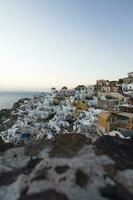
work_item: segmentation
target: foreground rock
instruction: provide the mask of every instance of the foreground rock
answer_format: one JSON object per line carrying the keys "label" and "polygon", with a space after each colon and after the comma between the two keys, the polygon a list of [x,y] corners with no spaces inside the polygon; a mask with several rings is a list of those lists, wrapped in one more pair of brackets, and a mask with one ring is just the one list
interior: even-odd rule
{"label": "foreground rock", "polygon": [[71,133],[72,134],[57,135],[56,137],[53,141],[53,147],[49,154],[50,157],[65,157],[69,158],[74,156],[85,144],[88,145],[92,143],[91,140],[92,139],[87,138],[83,135]]}
{"label": "foreground rock", "polygon": [[0,138],[0,152],[3,152],[9,149],[14,147],[14,145],[10,143],[6,143],[3,141],[1,137]]}
{"label": "foreground rock", "polygon": [[[15,149],[14,148],[4,152],[1,156],[0,165],[0,199],[5,200],[32,200],[36,199],[43,200],[89,200],[87,199],[96,200],[102,200],[106,199],[117,200],[129,200],[133,199],[133,160],[131,157],[133,150],[132,140],[124,140],[109,136],[103,136],[93,144],[91,144],[91,140],[82,135],[73,133],[73,134],[58,135],[52,140],[39,140],[33,141],[25,146]],[[14,164],[10,165],[11,159]]]}
{"label": "foreground rock", "polygon": [[133,144],[132,140],[128,139],[129,140],[122,139],[118,137],[103,136],[94,143],[97,148],[97,154],[101,154],[100,155],[104,154],[108,155],[111,159],[115,161],[115,165],[118,170],[123,170],[128,168],[129,169],[133,169]]}

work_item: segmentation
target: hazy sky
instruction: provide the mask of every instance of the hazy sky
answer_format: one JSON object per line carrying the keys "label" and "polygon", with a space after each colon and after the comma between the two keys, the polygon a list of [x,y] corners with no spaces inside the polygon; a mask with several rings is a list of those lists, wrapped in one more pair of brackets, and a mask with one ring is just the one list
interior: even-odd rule
{"label": "hazy sky", "polygon": [[17,89],[32,90],[49,88],[52,86],[60,87],[66,85],[70,87],[76,86],[78,84],[94,84],[97,79],[115,79],[126,76],[128,72],[133,71],[133,0],[0,0],[0,90],[12,90]]}

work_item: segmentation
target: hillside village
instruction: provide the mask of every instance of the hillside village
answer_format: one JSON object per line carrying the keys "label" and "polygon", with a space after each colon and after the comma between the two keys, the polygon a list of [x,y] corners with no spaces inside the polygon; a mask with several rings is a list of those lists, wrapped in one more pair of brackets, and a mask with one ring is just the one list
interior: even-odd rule
{"label": "hillside village", "polygon": [[127,78],[120,79],[117,81],[102,80],[98,80],[95,86],[89,86],[79,85],[74,89],[70,90],[65,86],[58,92],[55,87],[51,88],[51,92],[47,94],[42,94],[38,96],[34,96],[33,98],[20,99],[17,103],[16,102],[11,110],[5,110],[5,117],[4,114],[4,110],[0,111],[3,113],[3,118],[1,118],[0,131],[1,131],[0,135],[5,142],[9,142],[17,144],[30,141],[39,138],[44,139],[42,138],[52,139],[56,134],[75,133],[80,133],[92,138],[95,142],[95,140],[102,135],[117,135],[123,138],[128,138],[133,137],[133,73],[129,73]]}
{"label": "hillside village", "polygon": [[51,92],[28,98],[21,99],[13,105],[13,109],[4,109],[0,111],[0,199],[5,200],[81,200],[85,200],[89,199],[94,200],[128,200],[133,199],[133,130],[133,73],[129,73],[127,78],[121,79],[117,81],[98,80],[95,86],[88,86],[80,85],[70,91],[65,85],[61,90],[57,91],[55,87],[51,88]]}

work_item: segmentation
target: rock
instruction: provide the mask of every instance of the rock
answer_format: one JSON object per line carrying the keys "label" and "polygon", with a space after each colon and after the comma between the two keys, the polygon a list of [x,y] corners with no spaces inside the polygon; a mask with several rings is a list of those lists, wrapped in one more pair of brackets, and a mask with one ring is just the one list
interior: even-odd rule
{"label": "rock", "polygon": [[53,142],[53,147],[51,151],[49,153],[50,157],[73,157],[84,145],[88,145],[92,143],[91,140],[92,139],[86,138],[84,135],[73,133],[69,134],[60,134],[56,136]]}
{"label": "rock", "polygon": [[66,172],[69,168],[69,166],[67,165],[63,165],[65,166],[57,166],[55,167],[55,171],[60,174],[62,174]]}
{"label": "rock", "polygon": [[133,169],[133,144],[132,140],[126,140],[118,137],[104,136],[100,138],[93,144],[96,146],[97,149],[96,152],[97,155],[104,155],[102,154],[108,155],[111,159],[115,161],[115,165],[116,169],[120,170],[129,169]]}
{"label": "rock", "polygon": [[111,186],[109,185],[104,188],[100,189],[100,192],[102,196],[107,198],[111,200],[129,200],[133,199],[133,194],[132,194],[124,187],[120,184],[119,183],[115,186]]}
{"label": "rock", "polygon": [[76,184],[80,186],[81,187],[86,187],[89,179],[89,176],[81,170],[80,169],[76,171],[75,176],[75,180]]}
{"label": "rock", "polygon": [[31,141],[30,143],[26,144],[24,148],[24,152],[26,156],[38,156],[41,151],[43,151],[43,149],[50,147],[52,143],[52,141],[50,140],[44,139],[46,140],[37,139],[39,140]]}
{"label": "rock", "polygon": [[18,199],[19,200],[68,200],[67,196],[65,194],[58,192],[53,189],[49,189],[41,193],[28,195],[29,196],[23,196]]}
{"label": "rock", "polygon": [[47,172],[50,168],[51,170],[51,167],[45,167],[36,172],[34,176],[31,181],[34,182],[32,181],[37,181],[44,180],[48,178]]}
{"label": "rock", "polygon": [[103,168],[106,173],[109,177],[114,178],[114,177],[116,174],[116,169],[114,164],[105,164],[107,165],[102,165]]}
{"label": "rock", "polygon": [[24,105],[24,101],[30,101],[32,99],[28,98],[21,98],[18,102],[14,103],[13,108],[13,110],[17,110],[23,103]]}
{"label": "rock", "polygon": [[25,167],[27,163],[30,159],[30,157],[25,156],[24,153],[24,147],[19,147],[15,148],[11,148],[4,152],[2,156],[1,164],[6,166],[7,167],[16,168],[20,168]]}
{"label": "rock", "polygon": [[[12,109],[3,109],[1,110],[0,111],[0,132],[4,131],[12,127],[12,126],[14,122],[12,116]],[[10,120],[8,122],[4,124],[4,123],[6,120]]]}
{"label": "rock", "polygon": [[35,166],[42,160],[38,158],[36,159],[31,160],[26,164],[28,165],[22,168],[19,168],[4,172],[0,173],[0,186],[10,185],[11,183],[15,182],[18,176],[22,174],[28,175],[29,174],[30,174],[35,167]]}
{"label": "rock", "polygon": [[7,119],[11,117],[12,109],[4,109],[0,110],[0,121],[1,123],[1,119],[2,121]]}
{"label": "rock", "polygon": [[0,111],[0,133],[9,129],[14,125],[17,119],[17,115],[13,115],[13,113],[12,115],[13,109],[3,109],[1,110]]}
{"label": "rock", "polygon": [[25,174],[26,172],[24,168],[23,169],[19,168],[11,171],[5,172],[0,173],[0,186],[7,186],[16,181],[17,177],[21,174]]}
{"label": "rock", "polygon": [[0,136],[0,152],[3,152],[9,149],[14,147],[14,144],[10,143],[5,143]]}
{"label": "rock", "polygon": [[126,188],[127,187],[130,192],[133,193],[133,170],[129,169],[126,170],[117,172],[117,176],[115,178],[117,181],[118,182]]}
{"label": "rock", "polygon": [[43,159],[39,158],[34,158],[36,159],[31,159],[27,164],[27,168],[32,170],[33,169],[34,169],[37,164],[41,162],[40,161]]}
{"label": "rock", "polygon": [[[72,133],[74,134],[57,135],[54,140],[39,140],[33,141],[24,147],[9,149],[1,155],[0,161],[2,164],[0,174],[0,198],[3,200],[28,200],[33,199],[70,200],[78,200],[83,199],[102,200],[106,199],[115,200],[126,200],[133,199],[133,177],[132,179],[133,171],[131,161],[131,155],[126,155],[129,151],[129,147],[132,154],[131,140],[122,140],[122,139],[109,136],[100,138],[93,144],[91,144],[91,140],[82,135]],[[7,162],[17,160],[17,158],[19,163],[16,162],[16,166],[12,165],[12,168],[7,167]],[[49,157],[41,156],[48,147],[50,152],[49,151],[48,155],[52,152],[52,156]],[[25,165],[22,168],[20,159]],[[117,152],[113,156],[111,152]],[[22,151],[25,147],[25,156],[23,151]],[[98,156],[97,154],[99,150],[100,154]],[[127,169],[130,165],[131,169]],[[120,165],[124,166],[123,169]],[[32,158],[36,155],[36,158]],[[120,158],[120,163],[118,161]],[[124,163],[127,162],[127,165]]]}

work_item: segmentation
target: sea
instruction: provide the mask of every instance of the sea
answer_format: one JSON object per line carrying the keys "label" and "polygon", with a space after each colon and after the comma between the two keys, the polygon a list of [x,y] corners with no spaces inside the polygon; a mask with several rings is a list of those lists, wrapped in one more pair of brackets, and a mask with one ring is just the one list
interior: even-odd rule
{"label": "sea", "polygon": [[33,97],[34,95],[38,95],[41,93],[39,92],[0,92],[0,110],[3,109],[8,109],[12,108],[13,104],[17,102],[19,99],[29,97]]}

